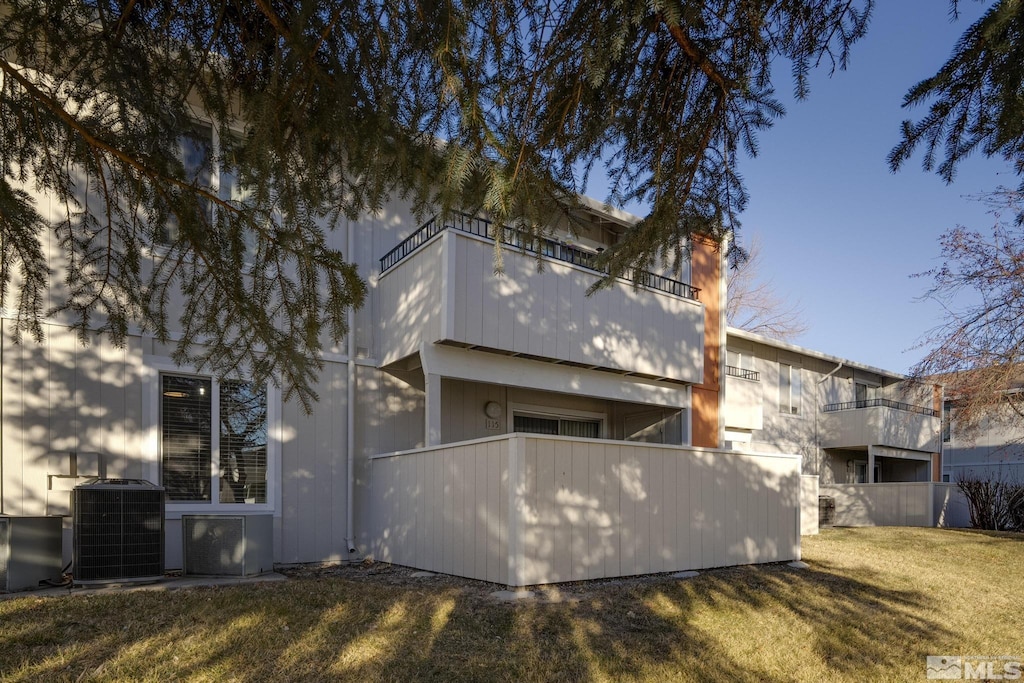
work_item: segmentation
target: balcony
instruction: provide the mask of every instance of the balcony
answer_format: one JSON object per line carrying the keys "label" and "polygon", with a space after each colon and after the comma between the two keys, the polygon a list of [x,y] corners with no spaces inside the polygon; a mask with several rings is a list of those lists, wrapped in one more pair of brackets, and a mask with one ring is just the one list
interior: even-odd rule
{"label": "balcony", "polygon": [[432,219],[381,259],[381,274],[377,281],[377,304],[381,322],[380,357],[384,365],[415,354],[423,343],[440,343],[656,379],[700,383],[703,369],[703,307],[696,299],[698,290],[685,283],[641,270],[588,297],[586,292],[604,274],[594,268],[595,254],[551,240],[530,240],[524,233],[504,227],[503,274],[495,274],[493,227],[487,220],[458,215],[446,224]]}
{"label": "balcony", "polygon": [[[414,233],[380,259],[382,275],[442,231],[452,229],[493,241],[496,232],[491,221],[461,213],[444,222],[438,217],[432,218]],[[523,231],[508,227],[501,227],[503,243],[527,253],[538,254],[544,257],[580,266],[605,275],[607,271],[596,266],[597,254],[549,238],[534,238]],[[699,289],[682,282],[646,271],[638,269],[629,277],[623,279],[629,282],[635,282],[642,286],[694,300],[698,299]]]}
{"label": "balcony", "polygon": [[822,433],[822,448],[842,448],[880,446],[927,452],[939,452],[940,416],[932,409],[882,398],[831,404],[823,406]]}
{"label": "balcony", "polygon": [[748,380],[756,382],[760,381],[760,373],[756,371],[735,367],[736,366],[726,365],[726,372],[727,376],[740,378],[741,379]]}
{"label": "balcony", "polygon": [[726,429],[755,430],[763,429],[763,388],[760,382],[760,372],[728,365],[726,365],[726,387],[724,411]]}

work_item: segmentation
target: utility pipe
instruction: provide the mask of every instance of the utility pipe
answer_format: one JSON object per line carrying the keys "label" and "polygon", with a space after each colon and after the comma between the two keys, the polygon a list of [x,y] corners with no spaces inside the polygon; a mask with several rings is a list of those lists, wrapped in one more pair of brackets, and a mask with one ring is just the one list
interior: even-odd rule
{"label": "utility pipe", "polygon": [[818,413],[822,404],[820,385],[844,367],[845,361],[840,361],[832,370],[816,382],[814,400],[818,403],[814,407],[814,444],[816,459],[815,468],[820,478],[821,471],[820,464],[820,451],[822,450],[820,446],[819,421]]}
{"label": "utility pipe", "polygon": [[[347,513],[346,538],[349,554],[356,552],[354,517],[355,443],[356,352],[356,336],[354,307],[350,306],[347,313],[347,467]],[[347,240],[345,257],[349,262],[353,262],[354,244],[354,229],[352,220],[347,220]]]}

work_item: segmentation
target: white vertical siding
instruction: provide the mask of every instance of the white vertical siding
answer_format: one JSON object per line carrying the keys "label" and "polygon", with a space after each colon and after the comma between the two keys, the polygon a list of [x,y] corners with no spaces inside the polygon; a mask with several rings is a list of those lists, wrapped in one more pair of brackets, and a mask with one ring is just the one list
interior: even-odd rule
{"label": "white vertical siding", "polygon": [[[514,568],[512,574],[499,569],[498,582],[525,585],[794,559],[799,557],[800,482],[798,458],[555,437],[510,435],[373,458],[374,548],[379,560],[493,581],[492,564]],[[508,506],[511,495],[514,519],[502,517]]]}
{"label": "white vertical siding", "polygon": [[282,459],[280,547],[279,560],[285,563],[340,560],[348,558],[345,538],[347,519],[347,466],[345,446],[347,439],[347,369],[345,364],[327,362],[314,387],[320,398],[308,416],[296,399],[284,404],[282,418],[286,426],[281,448]]}
{"label": "white vertical siding", "polygon": [[765,386],[761,381],[741,378],[727,375],[725,379],[726,386],[724,412],[725,428],[748,430],[761,430],[764,426],[764,400]]}
{"label": "white vertical siding", "polygon": [[970,512],[966,497],[956,484],[942,483],[933,483],[933,524],[938,527],[951,528],[966,528],[971,526]]}
{"label": "white vertical siding", "polygon": [[492,272],[493,246],[485,241],[455,233],[450,243],[454,251],[452,338],[456,341],[530,355],[549,357],[689,381],[699,381],[703,355],[703,308],[699,304],[653,290],[634,290],[630,284],[620,282],[587,298],[586,291],[598,277],[566,263],[545,260],[539,273],[535,256],[508,249],[503,253],[505,273],[497,276]]}
{"label": "white vertical siding", "polygon": [[375,305],[380,310],[380,359],[384,365],[416,352],[420,343],[446,339],[472,345],[688,381],[700,381],[703,365],[703,308],[699,303],[652,290],[634,290],[630,284],[620,282],[589,297],[585,293],[598,276],[565,263],[544,260],[542,272],[535,257],[507,248],[504,253],[504,274],[494,274],[492,243],[450,230],[402,260],[377,280]]}
{"label": "white vertical siding", "polygon": [[431,343],[442,339],[442,301],[444,274],[442,270],[443,252],[442,246],[445,235],[441,235],[432,242],[408,256],[382,276],[377,283],[377,305],[381,313],[380,318],[379,360],[385,365],[417,352],[421,343]]}
{"label": "white vertical siding", "polygon": [[801,475],[801,535],[815,535],[819,533],[819,475]]}
{"label": "white vertical siding", "polygon": [[424,395],[422,391],[387,373],[371,367],[359,366],[357,370],[357,399],[355,407],[356,480],[355,485],[355,525],[360,550],[365,551],[371,538],[371,526],[375,501],[370,486],[370,464],[369,457],[376,454],[421,447],[424,443]]}
{"label": "white vertical siding", "polygon": [[[417,451],[398,456],[374,458],[373,462],[374,518],[375,537],[372,549],[375,559],[498,583],[508,583],[508,549],[505,534],[508,512],[508,439],[499,439]],[[480,483],[492,483],[481,488]]]}
{"label": "white vertical siding", "polygon": [[820,420],[821,434],[821,444],[823,448],[878,445],[932,453],[939,451],[940,418],[882,406],[861,408],[823,413]]}
{"label": "white vertical siding", "polygon": [[107,476],[145,477],[148,472],[141,445],[145,427],[141,417],[142,393],[139,371],[141,364],[141,341],[131,336],[123,348],[117,348],[105,337],[92,337],[88,346],[81,345],[74,330],[57,324],[44,324],[45,340],[39,344],[24,335],[20,344],[14,344],[14,320],[3,319],[2,324],[2,361],[0,375],[2,402],[0,406],[3,513],[22,515],[69,514],[69,491],[77,481],[67,478],[51,481],[47,475],[70,475],[70,452],[78,452],[79,476],[97,476],[102,458]]}

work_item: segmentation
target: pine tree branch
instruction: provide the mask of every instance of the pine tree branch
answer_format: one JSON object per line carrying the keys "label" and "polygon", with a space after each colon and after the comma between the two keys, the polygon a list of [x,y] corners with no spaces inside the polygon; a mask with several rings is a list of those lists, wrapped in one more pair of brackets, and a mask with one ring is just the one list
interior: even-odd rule
{"label": "pine tree branch", "polygon": [[659,14],[659,20],[665,24],[673,38],[690,60],[716,84],[724,95],[730,93],[738,87],[735,82],[725,77],[711,62],[707,57],[693,42],[684,28],[677,24],[672,24],[667,21],[663,14]]}
{"label": "pine tree branch", "polygon": [[277,33],[287,41],[292,43],[292,32],[266,0],[253,0],[261,12],[271,24]]}

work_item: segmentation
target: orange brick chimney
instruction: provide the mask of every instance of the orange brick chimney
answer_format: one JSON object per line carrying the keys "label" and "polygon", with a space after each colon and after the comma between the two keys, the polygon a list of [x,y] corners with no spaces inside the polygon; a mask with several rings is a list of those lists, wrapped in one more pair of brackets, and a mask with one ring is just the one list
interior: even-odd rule
{"label": "orange brick chimney", "polygon": [[719,442],[720,430],[721,360],[724,327],[721,314],[724,306],[721,293],[722,263],[722,249],[713,240],[696,237],[693,242],[691,253],[691,284],[700,289],[699,298],[704,307],[704,367],[702,384],[692,385],[692,446],[717,448],[723,445]]}

